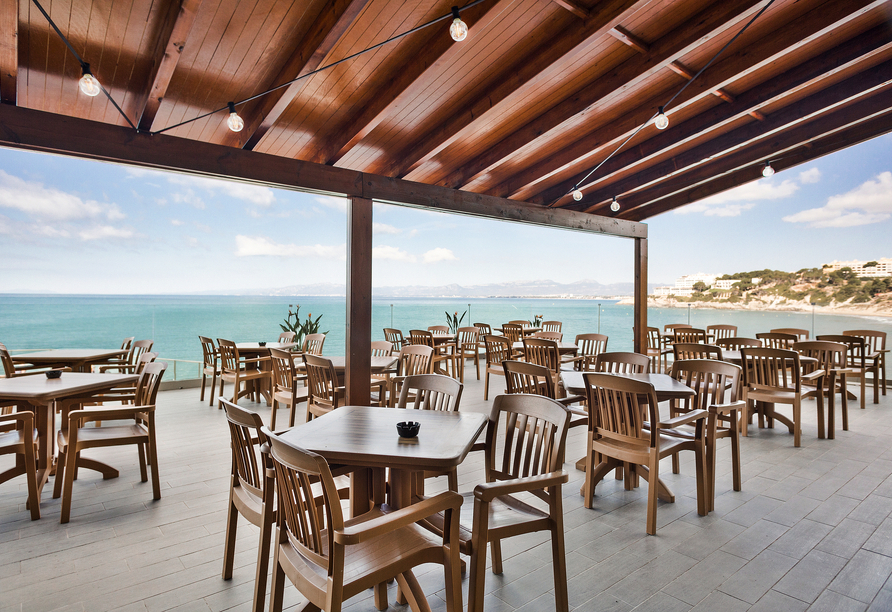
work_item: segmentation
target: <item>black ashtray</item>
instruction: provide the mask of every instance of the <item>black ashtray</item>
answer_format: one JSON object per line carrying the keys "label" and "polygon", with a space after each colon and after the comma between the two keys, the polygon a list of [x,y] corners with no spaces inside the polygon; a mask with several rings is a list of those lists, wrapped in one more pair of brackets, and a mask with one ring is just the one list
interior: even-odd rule
{"label": "black ashtray", "polygon": [[46,377],[49,379],[56,379],[61,377],[62,371],[63,370],[50,370],[45,372]]}
{"label": "black ashtray", "polygon": [[259,346],[261,347],[265,347],[267,343],[266,341],[260,341],[262,342],[258,342]]}
{"label": "black ashtray", "polygon": [[406,421],[408,422],[401,422],[397,423],[396,427],[400,437],[409,438],[415,438],[418,434],[420,427],[420,422]]}

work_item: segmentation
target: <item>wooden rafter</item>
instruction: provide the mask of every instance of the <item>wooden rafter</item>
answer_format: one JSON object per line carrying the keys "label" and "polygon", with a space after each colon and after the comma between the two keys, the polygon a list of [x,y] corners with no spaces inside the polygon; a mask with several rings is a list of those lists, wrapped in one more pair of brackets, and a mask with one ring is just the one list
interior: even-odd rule
{"label": "wooden rafter", "polygon": [[[276,87],[309,73],[318,68],[370,0],[331,0],[324,8],[311,29],[309,35],[302,40],[296,51],[274,80],[270,87]],[[237,137],[244,140],[243,148],[253,150],[267,132],[278,120],[298,94],[306,83],[305,78],[264,96],[249,110],[245,112],[245,128]]]}
{"label": "wooden rafter", "polygon": [[553,0],[555,3],[583,20],[587,19],[591,16],[591,12],[573,0]]}
{"label": "wooden rafter", "polygon": [[160,30],[155,49],[152,55],[153,59],[152,69],[142,95],[133,102],[133,108],[136,112],[132,115],[138,119],[137,128],[142,131],[150,131],[184,48],[201,4],[202,0],[182,0],[178,2],[172,2]]}
{"label": "wooden rafter", "polygon": [[621,26],[617,26],[608,31],[612,36],[621,42],[643,54],[647,54],[650,50],[650,45]]}
{"label": "wooden rafter", "polygon": [[688,23],[684,24],[652,44],[649,54],[631,57],[613,70],[609,78],[599,79],[557,104],[519,128],[475,158],[466,162],[437,182],[442,185],[457,188],[463,187],[477,175],[496,166],[517,151],[559,126],[615,95],[617,91],[633,87],[643,82],[654,73],[703,44],[705,40],[718,36],[758,12],[768,0],[731,0],[712,4]]}
{"label": "wooden rafter", "polygon": [[0,0],[0,103],[9,104],[16,104],[17,100],[18,45],[18,0]]}
{"label": "wooden rafter", "polygon": [[391,157],[389,161],[374,166],[369,170],[382,175],[402,177],[453,142],[463,130],[474,122],[486,117],[504,100],[543,73],[554,67],[560,60],[577,52],[604,36],[613,27],[649,4],[652,0],[610,0],[585,22],[575,22],[553,39],[545,41],[503,71],[501,75],[482,95],[442,121],[434,128],[411,144]]}

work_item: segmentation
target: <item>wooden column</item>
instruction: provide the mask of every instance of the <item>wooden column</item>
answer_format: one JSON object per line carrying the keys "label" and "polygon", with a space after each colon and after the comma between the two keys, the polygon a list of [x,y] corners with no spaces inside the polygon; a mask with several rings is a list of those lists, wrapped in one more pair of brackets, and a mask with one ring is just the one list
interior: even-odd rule
{"label": "wooden column", "polygon": [[634,352],[642,354],[647,354],[647,267],[648,263],[647,246],[647,238],[635,238],[634,268],[634,312],[633,316],[634,336]]}
{"label": "wooden column", "polygon": [[371,309],[372,267],[372,200],[358,197],[351,197],[348,209],[347,238],[347,253],[346,308],[347,312],[346,331],[346,405],[370,405]]}

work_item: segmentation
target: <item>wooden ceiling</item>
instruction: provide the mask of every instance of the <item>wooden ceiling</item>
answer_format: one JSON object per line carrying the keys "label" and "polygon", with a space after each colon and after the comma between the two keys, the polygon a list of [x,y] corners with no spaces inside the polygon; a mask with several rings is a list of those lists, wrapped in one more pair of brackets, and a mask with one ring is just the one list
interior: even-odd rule
{"label": "wooden ceiling", "polygon": [[[648,124],[586,180],[585,176],[631,136],[758,13],[770,0],[485,0],[461,13],[471,31],[463,43],[451,40],[447,20],[238,106],[246,128],[237,134],[227,129],[224,112],[164,132],[178,137],[530,203],[639,221],[760,177],[766,159],[779,171],[892,130],[892,0],[777,0],[667,107],[671,126],[663,132]],[[43,0],[44,7],[128,117],[143,132],[156,132],[286,83],[449,12],[453,0]],[[78,92],[79,65],[31,0],[0,0],[0,99],[10,105],[127,127],[128,123],[104,96],[90,98]],[[578,182],[585,195],[579,203],[567,195]],[[609,209],[614,195],[622,206],[617,214]]]}

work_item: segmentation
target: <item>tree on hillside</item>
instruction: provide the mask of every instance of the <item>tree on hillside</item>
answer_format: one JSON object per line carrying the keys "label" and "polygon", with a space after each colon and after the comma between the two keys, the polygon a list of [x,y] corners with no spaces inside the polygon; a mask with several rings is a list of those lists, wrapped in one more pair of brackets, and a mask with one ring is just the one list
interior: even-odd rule
{"label": "tree on hillside", "polygon": [[693,286],[694,291],[699,292],[703,292],[707,290],[708,288],[706,284],[702,281],[697,281]]}

